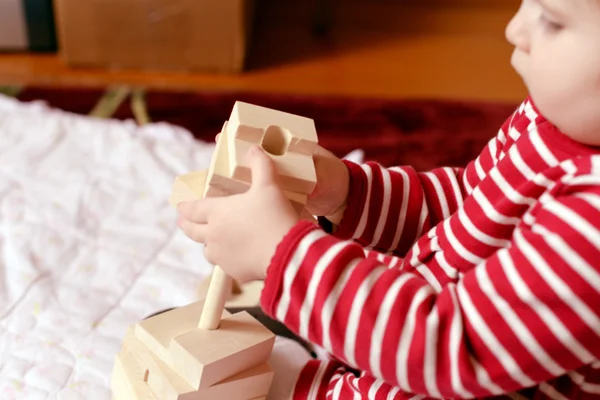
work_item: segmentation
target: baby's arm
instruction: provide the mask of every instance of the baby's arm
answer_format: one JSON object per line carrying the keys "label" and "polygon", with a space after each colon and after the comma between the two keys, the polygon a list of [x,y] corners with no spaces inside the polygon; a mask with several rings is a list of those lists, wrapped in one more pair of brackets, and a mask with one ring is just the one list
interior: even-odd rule
{"label": "baby's arm", "polygon": [[262,297],[262,304],[266,312],[280,320],[301,336],[323,347],[348,365],[367,373],[358,378],[344,372],[344,366],[325,364],[312,375],[313,381],[301,379],[297,390],[306,390],[303,384],[324,386],[345,394],[352,391],[389,390],[440,397],[482,397],[515,391],[547,381],[583,366],[600,357],[600,263],[600,182],[581,180],[584,190],[573,194],[571,188],[557,193],[516,230],[511,245],[499,251],[458,280],[437,292],[420,277],[383,264],[372,258],[365,258],[363,248],[350,241],[341,241],[307,223],[301,223],[283,240],[271,264]]}
{"label": "baby's arm", "polygon": [[490,140],[479,156],[464,168],[443,167],[427,172],[418,172],[411,167],[401,167],[385,168],[373,161],[360,165],[345,161],[350,173],[350,188],[346,209],[340,225],[335,233],[336,237],[343,239],[355,239],[363,245],[384,252],[390,252],[403,256],[417,239],[434,226],[454,213],[462,204],[464,199],[496,164],[510,126],[513,116],[504,123],[496,137]]}

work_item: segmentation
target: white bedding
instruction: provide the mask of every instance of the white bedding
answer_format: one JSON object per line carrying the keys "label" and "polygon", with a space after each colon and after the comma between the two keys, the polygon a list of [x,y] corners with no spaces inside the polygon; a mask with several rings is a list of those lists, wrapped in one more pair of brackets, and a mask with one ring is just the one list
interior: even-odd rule
{"label": "white bedding", "polygon": [[175,226],[176,212],[166,203],[175,175],[208,167],[214,146],[194,140],[190,133],[181,128],[161,123],[139,127],[131,121],[93,119],[51,109],[41,102],[24,104],[0,95],[0,399],[110,399],[110,373],[127,326],[159,310],[196,301],[197,284],[213,270],[202,255],[202,248],[185,237]]}

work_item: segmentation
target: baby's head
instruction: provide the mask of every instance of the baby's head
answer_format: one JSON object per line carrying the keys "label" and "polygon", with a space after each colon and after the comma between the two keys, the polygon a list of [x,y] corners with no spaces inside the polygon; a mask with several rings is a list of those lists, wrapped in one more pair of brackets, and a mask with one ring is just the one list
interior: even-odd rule
{"label": "baby's head", "polygon": [[600,146],[600,0],[523,0],[519,10],[506,29],[506,37],[515,47],[512,59],[512,65],[523,79],[537,107],[543,115],[563,132],[575,140],[590,145]]}

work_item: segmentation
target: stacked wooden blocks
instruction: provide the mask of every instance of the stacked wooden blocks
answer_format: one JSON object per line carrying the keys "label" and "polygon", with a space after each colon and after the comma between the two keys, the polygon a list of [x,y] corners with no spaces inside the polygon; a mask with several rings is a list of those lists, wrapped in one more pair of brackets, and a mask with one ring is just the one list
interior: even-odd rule
{"label": "stacked wooden blocks", "polygon": [[[246,312],[231,314],[224,309],[224,304],[232,293],[232,280],[216,265],[205,299],[201,301],[157,315],[133,325],[128,330],[115,363],[112,380],[114,399],[198,400],[211,399],[245,400],[266,398],[274,375],[268,362],[275,340],[274,334]],[[307,118],[244,103],[237,102],[219,137],[209,169],[180,176],[175,180],[169,201],[174,206],[183,201],[195,200],[208,196],[226,196],[245,192],[251,184],[251,171],[245,158],[251,145],[259,145],[273,160],[279,174],[282,187],[299,215],[308,215],[304,209],[306,202],[316,183],[316,175],[312,156],[317,146],[317,138],[314,122]]]}
{"label": "stacked wooden blocks", "polygon": [[163,313],[138,323],[129,329],[124,339],[121,351],[116,358],[112,386],[115,399],[120,400],[132,399],[187,400],[222,399],[243,400],[265,398],[268,393],[274,373],[268,363],[275,336],[245,311],[234,315],[225,312],[218,330],[199,329],[197,325],[203,308],[203,300],[192,304]]}

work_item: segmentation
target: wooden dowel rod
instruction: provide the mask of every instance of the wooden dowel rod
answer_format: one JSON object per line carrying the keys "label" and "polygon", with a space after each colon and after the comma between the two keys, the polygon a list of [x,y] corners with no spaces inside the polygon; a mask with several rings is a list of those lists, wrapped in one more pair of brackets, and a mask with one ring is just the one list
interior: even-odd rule
{"label": "wooden dowel rod", "polygon": [[199,328],[209,330],[215,330],[219,327],[225,303],[231,292],[232,278],[223,271],[219,266],[215,266],[203,308],[199,324]]}

